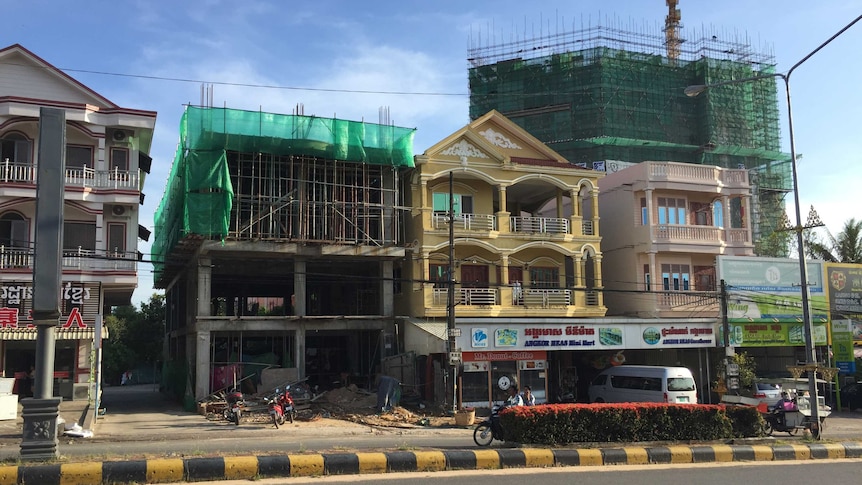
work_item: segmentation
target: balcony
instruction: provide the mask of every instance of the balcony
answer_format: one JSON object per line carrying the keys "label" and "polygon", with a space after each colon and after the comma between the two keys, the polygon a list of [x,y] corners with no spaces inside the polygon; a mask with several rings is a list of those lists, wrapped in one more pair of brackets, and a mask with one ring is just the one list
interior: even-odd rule
{"label": "balcony", "polygon": [[[458,230],[479,231],[493,231],[497,230],[497,221],[496,216],[483,214],[456,214],[453,221],[454,228]],[[436,229],[448,229],[449,225],[449,215],[445,213],[433,213],[433,227]]]}
{"label": "balcony", "polygon": [[[500,305],[499,290],[490,288],[455,288],[455,305],[480,306]],[[435,288],[433,294],[433,304],[436,306],[446,305],[448,298],[448,288]]]}
{"label": "balcony", "polygon": [[560,218],[534,217],[514,216],[510,218],[510,226],[512,232],[527,233],[550,234],[570,234],[570,223],[568,219]]}
{"label": "balcony", "polygon": [[657,305],[660,309],[665,310],[682,311],[689,312],[698,309],[702,311],[709,310],[718,310],[718,301],[717,296],[702,292],[667,291],[657,294]]}
{"label": "balcony", "polygon": [[714,185],[722,185],[732,187],[744,187],[749,185],[748,172],[743,169],[726,169],[710,166],[670,162],[649,162],[649,180],[654,181],[660,181],[694,183]]}
{"label": "balcony", "polygon": [[654,234],[657,241],[691,241],[696,242],[719,243],[723,234],[721,229],[713,226],[681,225],[662,224],[655,226]]}
{"label": "balcony", "polygon": [[[62,253],[62,270],[93,271],[136,271],[137,254],[128,252],[124,253],[111,251],[80,249],[64,249]],[[0,246],[0,270],[17,269],[32,270],[35,255],[31,249],[11,248]]]}
{"label": "balcony", "polygon": [[[65,185],[70,186],[90,187],[100,189],[138,189],[139,180],[138,173],[129,171],[114,170],[108,171],[97,171],[87,167],[81,168],[66,168],[65,173]],[[0,165],[0,183],[16,183],[37,184],[36,167],[32,164],[18,164],[12,163],[7,161]]]}

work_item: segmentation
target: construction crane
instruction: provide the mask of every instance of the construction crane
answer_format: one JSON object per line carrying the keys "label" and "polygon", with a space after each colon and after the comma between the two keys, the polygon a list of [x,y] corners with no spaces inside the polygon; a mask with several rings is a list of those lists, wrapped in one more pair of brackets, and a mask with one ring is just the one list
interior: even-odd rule
{"label": "construction crane", "polygon": [[665,24],[666,46],[668,59],[674,62],[679,59],[681,42],[680,32],[681,11],[677,8],[678,0],[665,0],[668,7],[668,13]]}

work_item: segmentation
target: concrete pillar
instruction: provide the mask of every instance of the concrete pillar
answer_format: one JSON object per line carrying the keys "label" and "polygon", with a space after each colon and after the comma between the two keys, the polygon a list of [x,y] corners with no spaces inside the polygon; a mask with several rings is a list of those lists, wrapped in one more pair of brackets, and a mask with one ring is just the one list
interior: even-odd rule
{"label": "concrete pillar", "polygon": [[296,328],[295,332],[294,351],[294,365],[298,371],[298,378],[301,379],[305,377],[305,336],[306,332],[303,324],[301,322]]}
{"label": "concrete pillar", "polygon": [[194,395],[196,400],[203,399],[211,393],[210,384],[210,371],[211,363],[210,359],[211,337],[211,332],[207,331],[199,331],[188,334],[194,336],[195,354],[196,352],[195,365],[195,390]]}
{"label": "concrete pillar", "polygon": [[560,219],[564,217],[563,212],[563,193],[562,189],[557,188],[556,193],[556,218]]}
{"label": "concrete pillar", "polygon": [[732,228],[731,224],[729,204],[729,200],[730,200],[728,196],[721,196],[722,212],[722,227],[726,230]]}
{"label": "concrete pillar", "polygon": [[506,187],[501,185],[498,188],[498,192],[500,207],[496,214],[497,222],[497,230],[502,233],[508,233],[512,231],[510,218],[511,214],[506,208],[507,204]]}
{"label": "concrete pillar", "polygon": [[390,317],[394,315],[394,283],[393,279],[394,271],[394,263],[390,260],[385,260],[380,263],[381,280],[380,281],[381,289],[380,294],[381,298],[380,305],[382,315],[385,316]]}
{"label": "concrete pillar", "polygon": [[211,290],[212,286],[212,262],[210,258],[198,258],[197,275],[197,316],[211,316],[212,312]]}
{"label": "concrete pillar", "polygon": [[751,196],[746,194],[743,198],[743,202],[745,214],[745,219],[742,227],[750,230],[752,229],[751,216]]}
{"label": "concrete pillar", "polygon": [[294,315],[299,316],[306,316],[306,301],[307,297],[306,292],[306,261],[301,259],[296,259],[294,262],[294,294],[292,297]]}
{"label": "concrete pillar", "polygon": [[646,218],[647,216],[646,223],[649,229],[649,237],[650,241],[653,241],[655,237],[655,231],[653,222],[654,218],[653,195],[653,189],[645,189],[646,209],[647,211]]}
{"label": "concrete pillar", "polygon": [[653,252],[648,253],[649,262],[650,282],[650,287],[646,289],[649,291],[653,291],[657,289],[657,281],[661,281],[661,280],[658,274],[658,269],[656,266],[656,254],[657,253]]}

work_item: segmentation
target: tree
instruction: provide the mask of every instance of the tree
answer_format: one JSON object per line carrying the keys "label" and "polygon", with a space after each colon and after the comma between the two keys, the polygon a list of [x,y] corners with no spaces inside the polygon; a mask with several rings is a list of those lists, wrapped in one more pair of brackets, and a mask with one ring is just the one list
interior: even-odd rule
{"label": "tree", "polygon": [[108,329],[108,338],[104,343],[102,363],[105,382],[119,382],[123,372],[142,366],[159,362],[162,357],[162,344],[164,337],[165,300],[163,295],[153,294],[148,302],[142,303],[140,311],[134,305],[117,307],[105,319],[105,324]]}
{"label": "tree", "polygon": [[827,262],[844,263],[862,263],[862,220],[857,221],[854,217],[845,222],[841,232],[835,237],[827,230],[827,236],[825,241],[813,233],[808,233],[806,237],[807,241],[807,251],[809,258],[820,259]]}

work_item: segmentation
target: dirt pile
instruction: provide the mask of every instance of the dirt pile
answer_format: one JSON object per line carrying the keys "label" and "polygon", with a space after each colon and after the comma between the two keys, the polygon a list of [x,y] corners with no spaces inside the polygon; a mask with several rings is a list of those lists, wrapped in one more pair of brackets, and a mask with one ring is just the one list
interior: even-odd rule
{"label": "dirt pile", "polygon": [[357,388],[355,385],[330,390],[315,398],[310,407],[317,413],[321,413],[325,416],[373,426],[395,427],[406,428],[432,426],[445,426],[454,424],[453,418],[449,417],[432,416],[420,409],[411,410],[401,406],[396,406],[385,412],[377,408],[377,394]]}

